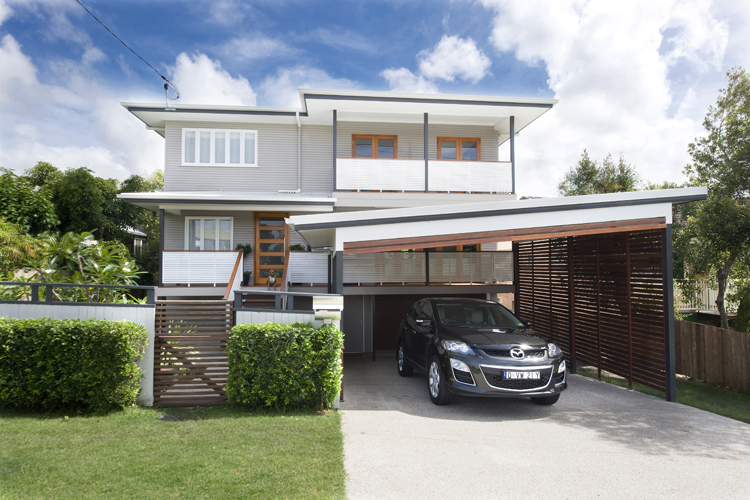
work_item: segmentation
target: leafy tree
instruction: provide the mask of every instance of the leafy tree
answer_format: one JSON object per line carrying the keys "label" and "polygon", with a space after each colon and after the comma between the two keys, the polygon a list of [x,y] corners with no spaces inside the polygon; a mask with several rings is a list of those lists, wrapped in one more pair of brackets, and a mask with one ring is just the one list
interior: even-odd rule
{"label": "leafy tree", "polygon": [[11,223],[20,225],[23,231],[35,234],[52,229],[57,225],[58,221],[54,206],[47,193],[34,190],[27,180],[16,175],[11,171],[3,169],[0,173],[0,217]]}
{"label": "leafy tree", "polygon": [[[718,295],[716,301],[722,328],[729,328],[725,300],[728,280],[739,276],[750,259],[750,208],[747,203],[750,190],[750,145],[750,77],[742,68],[734,68],[727,73],[728,87],[720,90],[716,105],[709,108],[703,124],[707,134],[689,145],[688,150],[693,160],[684,170],[692,185],[704,185],[708,187],[708,199],[688,209],[684,230],[675,235],[675,253],[694,269],[696,273],[715,276],[718,286]],[[690,277],[677,282],[685,294],[690,294]],[[743,288],[734,295],[738,298],[750,297]],[[737,280],[741,285],[749,280]],[[740,304],[741,309],[745,310],[747,305]]]}
{"label": "leafy tree", "polygon": [[40,161],[33,167],[24,171],[24,176],[32,186],[41,188],[50,185],[60,178],[62,174],[59,169],[47,162]]}
{"label": "leafy tree", "polygon": [[15,271],[27,266],[34,260],[39,258],[41,246],[37,240],[26,234],[22,227],[17,224],[10,223],[0,219],[0,275],[4,275],[0,279],[13,280]]}
{"label": "leafy tree", "polygon": [[588,152],[584,149],[578,164],[570,169],[558,186],[559,193],[564,196],[572,196],[630,191],[636,190],[640,182],[640,178],[633,165],[627,163],[622,154],[616,164],[609,153],[600,165],[590,158]]}

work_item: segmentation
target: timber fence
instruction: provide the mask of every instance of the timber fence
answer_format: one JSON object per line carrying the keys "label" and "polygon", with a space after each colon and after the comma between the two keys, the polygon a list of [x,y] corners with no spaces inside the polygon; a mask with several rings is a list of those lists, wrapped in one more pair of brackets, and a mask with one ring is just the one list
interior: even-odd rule
{"label": "timber fence", "polygon": [[705,382],[724,386],[741,391],[750,392],[750,334],[715,327],[692,322],[680,321],[675,321],[676,372]]}

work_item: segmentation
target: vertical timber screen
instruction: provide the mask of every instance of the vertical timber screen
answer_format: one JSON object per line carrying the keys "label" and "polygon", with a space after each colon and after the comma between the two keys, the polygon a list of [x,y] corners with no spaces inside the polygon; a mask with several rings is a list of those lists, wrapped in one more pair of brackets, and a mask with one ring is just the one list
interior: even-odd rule
{"label": "vertical timber screen", "polygon": [[590,365],[626,378],[631,385],[635,382],[663,391],[666,387],[666,364],[664,315],[662,245],[661,231],[649,231],[583,236],[519,242],[517,261],[517,312],[520,317],[531,321],[535,329],[551,338],[562,348],[571,363]]}

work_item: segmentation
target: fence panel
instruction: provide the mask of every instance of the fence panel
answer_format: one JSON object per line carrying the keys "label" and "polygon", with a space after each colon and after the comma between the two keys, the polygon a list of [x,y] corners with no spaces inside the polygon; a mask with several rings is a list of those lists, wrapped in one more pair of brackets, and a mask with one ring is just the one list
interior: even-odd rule
{"label": "fence panel", "polygon": [[677,373],[710,383],[724,386],[741,391],[750,392],[750,335],[744,333],[691,322],[675,321],[675,338],[677,357]]}

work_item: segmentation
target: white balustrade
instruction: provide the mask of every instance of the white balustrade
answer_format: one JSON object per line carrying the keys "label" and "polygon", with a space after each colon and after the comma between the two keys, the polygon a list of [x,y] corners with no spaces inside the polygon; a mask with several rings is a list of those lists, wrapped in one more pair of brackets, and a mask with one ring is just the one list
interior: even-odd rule
{"label": "white balustrade", "polygon": [[432,191],[467,192],[512,193],[512,182],[511,163],[507,162],[430,160],[428,166],[428,190]]}
{"label": "white balustrade", "polygon": [[319,284],[328,282],[328,254],[324,252],[303,252],[293,251],[289,253],[289,263],[287,271],[286,282],[298,284]]}
{"label": "white balustrade", "polygon": [[[233,251],[165,251],[163,257],[162,280],[164,284],[207,285],[228,284],[237,259],[237,252]],[[241,274],[241,267],[237,272]]]}
{"label": "white balustrade", "polygon": [[337,158],[336,189],[349,190],[405,191],[424,191],[424,160],[380,159]]}

